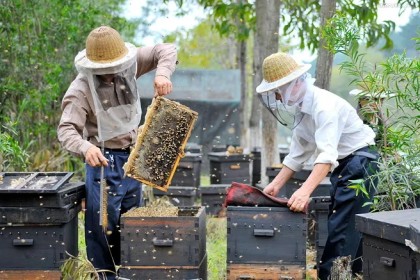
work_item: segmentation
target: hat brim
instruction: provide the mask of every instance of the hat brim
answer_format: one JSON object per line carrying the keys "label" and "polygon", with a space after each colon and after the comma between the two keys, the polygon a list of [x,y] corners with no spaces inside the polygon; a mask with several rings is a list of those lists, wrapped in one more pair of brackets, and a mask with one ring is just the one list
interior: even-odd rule
{"label": "hat brim", "polygon": [[290,82],[299,77],[305,73],[310,69],[312,65],[310,64],[302,64],[294,71],[285,77],[276,81],[272,82],[268,82],[265,80],[262,81],[258,87],[257,85],[256,91],[257,93],[261,93],[269,91],[286,84]]}
{"label": "hat brim", "polygon": [[120,70],[126,69],[131,66],[136,57],[137,53],[137,47],[130,43],[125,42],[125,45],[128,50],[127,54],[115,61],[103,63],[94,62],[87,58],[86,53],[86,49],[80,51],[76,57],[74,62],[77,69],[83,72],[84,69],[86,69],[96,73],[97,74],[104,74],[113,73]]}

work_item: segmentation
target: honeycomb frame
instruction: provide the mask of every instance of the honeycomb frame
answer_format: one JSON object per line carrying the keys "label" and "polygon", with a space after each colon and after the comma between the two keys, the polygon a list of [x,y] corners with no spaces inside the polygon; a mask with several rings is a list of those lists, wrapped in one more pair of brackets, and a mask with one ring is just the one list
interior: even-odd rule
{"label": "honeycomb frame", "polygon": [[170,100],[164,97],[158,96],[152,100],[151,104],[147,109],[143,129],[139,129],[136,142],[134,147],[130,153],[128,160],[124,167],[125,174],[130,177],[152,187],[166,192],[170,184],[180,160],[185,156],[184,149],[190,136],[195,123],[198,117],[198,113],[183,105],[178,102]]}

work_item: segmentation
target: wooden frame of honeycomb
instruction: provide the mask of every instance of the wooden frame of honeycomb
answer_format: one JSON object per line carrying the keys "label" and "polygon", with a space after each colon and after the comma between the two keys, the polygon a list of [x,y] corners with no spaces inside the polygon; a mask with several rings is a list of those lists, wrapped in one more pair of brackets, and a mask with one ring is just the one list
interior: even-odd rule
{"label": "wooden frame of honeycomb", "polygon": [[184,155],[184,148],[191,134],[192,129],[198,117],[198,113],[186,106],[163,97],[155,97],[148,108],[146,114],[143,129],[139,130],[136,143],[124,168],[126,175],[139,181],[149,186],[159,189],[163,191],[167,191],[180,160]]}

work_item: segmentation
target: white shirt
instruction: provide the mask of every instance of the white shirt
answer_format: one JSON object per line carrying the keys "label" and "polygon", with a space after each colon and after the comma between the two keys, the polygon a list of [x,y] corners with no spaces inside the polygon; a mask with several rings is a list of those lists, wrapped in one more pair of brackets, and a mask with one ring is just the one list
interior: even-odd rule
{"label": "white shirt", "polygon": [[283,164],[295,171],[300,171],[304,164],[313,154],[315,159],[314,164],[321,163],[330,163],[333,169],[338,166],[338,159],[344,158],[360,148],[370,145],[374,145],[375,133],[369,126],[365,125],[358,115],[356,111],[347,101],[332,93],[314,86],[309,86],[301,105],[301,110],[303,117],[300,122],[293,131],[289,154],[284,159]]}

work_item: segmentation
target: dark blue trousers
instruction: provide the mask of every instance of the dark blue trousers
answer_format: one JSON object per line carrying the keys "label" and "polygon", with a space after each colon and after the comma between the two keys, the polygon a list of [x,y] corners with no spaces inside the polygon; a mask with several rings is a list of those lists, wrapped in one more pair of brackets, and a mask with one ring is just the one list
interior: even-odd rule
{"label": "dark blue trousers", "polygon": [[[371,180],[370,175],[374,174],[378,169],[376,159],[372,159],[363,155],[351,155],[339,161],[339,166],[335,168],[330,178],[332,186],[330,191],[331,199],[331,204],[329,208],[328,223],[328,236],[319,267],[319,279],[324,280],[328,279],[333,262],[338,256],[351,256],[353,273],[358,273],[362,272],[362,235],[355,227],[355,214],[366,213],[370,211],[370,205],[364,205],[368,202],[372,202],[378,180]],[[350,180],[364,179],[364,184],[369,194],[368,198],[360,192],[356,196],[356,191],[346,186],[353,184],[349,181]],[[377,152],[371,150],[367,147],[360,150],[377,156]]]}
{"label": "dark blue trousers", "polygon": [[[120,264],[120,232],[119,230],[120,216],[131,208],[140,206],[141,202],[141,183],[128,177],[124,177],[123,165],[127,160],[129,155],[128,151],[105,150],[105,156],[109,161],[107,166],[104,171],[107,186],[109,186],[108,197],[108,205],[107,209],[108,215],[108,235],[102,228],[99,223],[100,219],[100,181],[101,167],[92,167],[86,164],[86,202],[85,225],[85,233],[87,256],[97,270],[109,270],[115,272],[115,266]],[[107,279],[115,279],[115,273],[107,273]]]}

